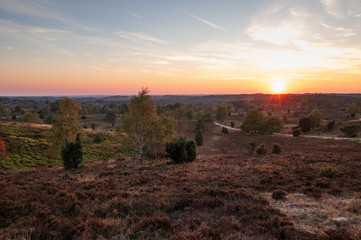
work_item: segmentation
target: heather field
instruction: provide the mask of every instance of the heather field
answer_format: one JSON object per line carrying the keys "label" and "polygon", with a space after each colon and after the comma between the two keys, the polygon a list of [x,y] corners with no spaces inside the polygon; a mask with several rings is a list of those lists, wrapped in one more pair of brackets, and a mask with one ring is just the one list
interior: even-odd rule
{"label": "heather field", "polygon": [[[205,145],[199,148],[196,161],[183,164],[174,164],[167,160],[147,162],[142,166],[130,156],[119,153],[116,158],[109,158],[104,161],[83,164],[79,169],[67,171],[60,167],[41,167],[25,170],[14,170],[0,171],[0,239],[360,239],[361,205],[361,174],[359,170],[361,166],[361,144],[357,142],[280,136],[248,135],[233,131],[228,134],[221,134],[221,128],[209,122],[206,126]],[[258,144],[264,143],[268,149],[267,155],[259,156],[255,153],[250,155],[247,147],[252,139]],[[283,148],[281,154],[272,154],[271,148],[275,142]]]}

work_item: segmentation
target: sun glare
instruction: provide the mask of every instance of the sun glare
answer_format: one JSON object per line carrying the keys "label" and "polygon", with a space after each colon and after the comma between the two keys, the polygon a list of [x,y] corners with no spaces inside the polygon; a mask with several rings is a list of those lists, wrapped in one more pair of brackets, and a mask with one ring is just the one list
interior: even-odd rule
{"label": "sun glare", "polygon": [[271,88],[273,92],[278,94],[283,92],[285,89],[285,84],[284,80],[280,79],[275,79],[277,80],[274,80],[271,86]]}

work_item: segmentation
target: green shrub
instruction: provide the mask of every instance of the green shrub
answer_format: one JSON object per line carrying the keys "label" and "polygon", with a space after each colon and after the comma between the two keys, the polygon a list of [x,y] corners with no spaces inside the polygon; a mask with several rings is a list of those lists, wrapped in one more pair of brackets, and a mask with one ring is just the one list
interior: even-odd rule
{"label": "green shrub", "polygon": [[222,133],[224,134],[228,134],[228,129],[224,127],[222,127]]}
{"label": "green shrub", "polygon": [[61,155],[64,167],[66,169],[78,168],[79,164],[81,163],[83,159],[83,155],[82,146],[80,138],[80,134],[78,134],[75,142],[71,141],[70,142],[66,139],[66,144],[62,147],[61,151]]}
{"label": "green shrub", "polygon": [[267,146],[264,144],[262,144],[256,148],[256,153],[259,155],[265,155],[267,152]]}
{"label": "green shrub", "polygon": [[306,132],[310,131],[310,130],[312,126],[312,122],[310,118],[306,117],[301,119],[300,118],[299,125],[300,129],[301,127],[302,132]]}
{"label": "green shrub", "polygon": [[341,131],[348,137],[357,137],[357,131],[359,130],[360,126],[357,124],[348,124],[350,125],[346,125],[340,128]]}
{"label": "green shrub", "polygon": [[191,140],[187,140],[186,145],[186,157],[185,161],[188,162],[193,162],[196,158],[196,145],[195,141]]}
{"label": "green shrub", "polygon": [[326,168],[322,168],[320,171],[320,175],[323,177],[334,178],[336,177],[338,172],[337,170],[330,167]]}
{"label": "green shrub", "polygon": [[235,123],[232,121],[230,124],[232,128],[235,126]]}
{"label": "green shrub", "polygon": [[186,137],[180,137],[177,139],[175,139],[171,142],[167,142],[166,145],[166,152],[169,158],[170,158],[176,163],[190,162],[195,160],[196,156],[196,145],[194,141],[192,140],[187,140]]}
{"label": "green shrub", "polygon": [[332,130],[335,124],[335,120],[331,120],[333,121],[328,121],[327,125],[327,129],[330,130]]}
{"label": "green shrub", "polygon": [[275,154],[280,154],[281,152],[281,146],[278,144],[273,144],[272,149],[272,153]]}
{"label": "green shrub", "polygon": [[197,146],[202,146],[204,142],[203,137],[203,131],[200,129],[198,129],[195,133],[195,139]]}
{"label": "green shrub", "polygon": [[293,127],[292,129],[292,133],[294,137],[296,137],[300,136],[301,132],[301,129],[298,125],[297,127]]}

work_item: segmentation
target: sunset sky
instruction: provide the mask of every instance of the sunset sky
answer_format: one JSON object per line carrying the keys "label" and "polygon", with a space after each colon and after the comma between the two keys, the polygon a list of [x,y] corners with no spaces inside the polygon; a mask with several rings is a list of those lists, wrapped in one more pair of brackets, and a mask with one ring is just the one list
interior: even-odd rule
{"label": "sunset sky", "polygon": [[114,0],[110,1],[88,0],[0,0],[0,95],[52,95],[135,94],[142,87],[149,87],[152,94],[215,94],[270,93],[281,90],[288,93],[323,92],[361,93],[361,0],[217,0]]}

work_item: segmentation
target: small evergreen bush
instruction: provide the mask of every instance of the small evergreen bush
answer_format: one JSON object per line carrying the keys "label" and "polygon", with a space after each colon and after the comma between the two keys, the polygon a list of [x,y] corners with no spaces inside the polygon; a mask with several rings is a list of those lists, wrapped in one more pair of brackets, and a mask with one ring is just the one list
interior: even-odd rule
{"label": "small evergreen bush", "polygon": [[204,142],[203,137],[203,131],[200,129],[198,129],[195,133],[195,139],[197,146],[202,146]]}
{"label": "small evergreen bush", "polygon": [[256,153],[259,155],[265,155],[267,152],[267,146],[264,144],[262,144],[256,148]]}
{"label": "small evergreen bush", "polygon": [[327,128],[328,130],[332,130],[335,124],[335,120],[331,120],[333,121],[329,121],[327,124]]}
{"label": "small evergreen bush", "polygon": [[185,161],[188,162],[193,162],[196,158],[196,145],[195,141],[191,140],[187,140],[186,143],[186,157]]}
{"label": "small evergreen bush", "polygon": [[272,153],[275,154],[280,154],[281,152],[281,146],[278,144],[273,144],[272,149]]}
{"label": "small evergreen bush", "polygon": [[299,125],[300,129],[301,127],[302,132],[309,132],[312,126],[312,122],[310,118],[306,117],[301,119],[300,118]]}
{"label": "small evergreen bush", "polygon": [[299,137],[301,133],[301,129],[298,125],[297,127],[293,127],[292,130],[292,135],[295,137]]}
{"label": "small evergreen bush", "polygon": [[180,137],[177,139],[172,140],[174,141],[168,142],[166,144],[166,152],[169,158],[170,158],[176,163],[190,162],[195,160],[196,156],[196,145],[194,141],[192,140],[187,140],[186,137]]}
{"label": "small evergreen bush", "polygon": [[235,123],[232,121],[230,124],[232,128],[235,126]]}
{"label": "small evergreen bush", "polygon": [[348,124],[350,125],[346,125],[340,128],[341,131],[348,137],[357,137],[357,131],[359,130],[360,126],[357,124]]}
{"label": "small evergreen bush", "polygon": [[222,127],[222,133],[224,134],[228,134],[228,129],[224,127]]}
{"label": "small evergreen bush", "polygon": [[79,164],[81,163],[83,159],[83,155],[82,146],[80,138],[80,134],[78,134],[75,142],[66,140],[66,144],[62,147],[61,151],[61,155],[63,163],[65,169],[69,169],[78,168]]}

